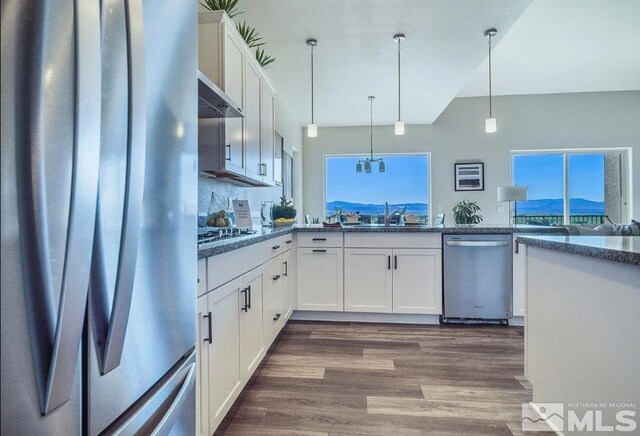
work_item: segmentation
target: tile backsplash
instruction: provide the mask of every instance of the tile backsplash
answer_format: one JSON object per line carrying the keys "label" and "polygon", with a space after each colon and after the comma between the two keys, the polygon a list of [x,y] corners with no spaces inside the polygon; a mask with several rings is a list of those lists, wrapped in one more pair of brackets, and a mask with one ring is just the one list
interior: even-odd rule
{"label": "tile backsplash", "polygon": [[[248,200],[251,211],[252,219],[254,226],[259,226],[261,222],[260,213],[260,209],[262,201],[270,201],[279,202],[282,194],[282,186],[268,187],[245,187],[232,184],[221,180],[200,175],[198,178],[198,213],[207,213],[208,211],[211,198],[211,193],[213,192],[226,203],[226,198]],[[216,211],[220,208],[216,204]]]}

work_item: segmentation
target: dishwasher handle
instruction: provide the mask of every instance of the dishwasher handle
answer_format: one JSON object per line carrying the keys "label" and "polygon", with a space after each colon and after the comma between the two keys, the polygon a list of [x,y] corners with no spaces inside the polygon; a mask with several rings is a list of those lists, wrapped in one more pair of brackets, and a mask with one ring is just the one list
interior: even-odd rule
{"label": "dishwasher handle", "polygon": [[446,246],[461,247],[501,247],[509,245],[509,241],[501,241],[491,240],[481,241],[461,240],[456,241],[446,241]]}

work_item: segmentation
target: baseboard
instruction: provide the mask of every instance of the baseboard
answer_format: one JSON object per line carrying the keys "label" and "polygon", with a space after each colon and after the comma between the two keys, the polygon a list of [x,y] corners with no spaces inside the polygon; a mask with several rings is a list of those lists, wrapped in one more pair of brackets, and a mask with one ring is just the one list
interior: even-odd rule
{"label": "baseboard", "polygon": [[509,325],[512,326],[519,326],[521,327],[525,325],[525,318],[522,316],[515,316],[510,319],[509,320]]}
{"label": "baseboard", "polygon": [[294,320],[321,321],[348,322],[366,322],[389,323],[435,325],[440,324],[439,315],[409,314],[370,313],[346,312],[303,311],[295,310],[289,319]]}

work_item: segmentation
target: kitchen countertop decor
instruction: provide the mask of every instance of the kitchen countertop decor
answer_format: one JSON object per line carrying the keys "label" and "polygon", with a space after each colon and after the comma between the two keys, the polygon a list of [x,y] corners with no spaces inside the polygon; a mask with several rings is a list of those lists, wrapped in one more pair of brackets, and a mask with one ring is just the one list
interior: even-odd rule
{"label": "kitchen countertop decor", "polygon": [[531,246],[602,259],[635,265],[640,265],[640,237],[634,236],[518,236],[517,242]]}

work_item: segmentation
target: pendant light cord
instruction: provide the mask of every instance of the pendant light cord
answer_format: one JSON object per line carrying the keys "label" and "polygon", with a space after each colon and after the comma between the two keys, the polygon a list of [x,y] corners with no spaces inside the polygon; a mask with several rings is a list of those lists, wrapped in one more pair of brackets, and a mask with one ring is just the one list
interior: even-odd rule
{"label": "pendant light cord", "polygon": [[373,160],[373,98],[370,98],[370,141],[371,157],[372,162]]}
{"label": "pendant light cord", "polygon": [[314,47],[312,44],[311,49],[311,123],[314,124]]}
{"label": "pendant light cord", "polygon": [[489,118],[492,118],[492,73],[491,54],[492,36],[493,35],[489,34],[488,39],[489,54],[488,58],[489,68],[489,105],[490,111]]}
{"label": "pendant light cord", "polygon": [[402,39],[398,38],[398,61],[397,59],[398,67],[398,121],[402,120],[401,119],[401,52],[401,40]]}

